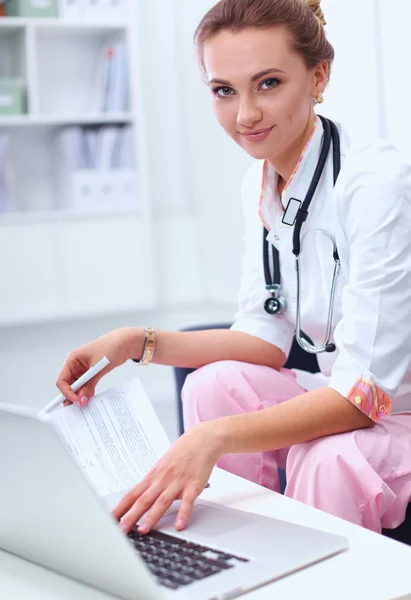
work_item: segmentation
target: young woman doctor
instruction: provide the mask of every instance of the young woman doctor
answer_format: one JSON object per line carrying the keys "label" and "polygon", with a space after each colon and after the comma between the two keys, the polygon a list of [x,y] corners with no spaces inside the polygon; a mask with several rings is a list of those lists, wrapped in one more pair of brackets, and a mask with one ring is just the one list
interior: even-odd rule
{"label": "young woman doctor", "polygon": [[[400,525],[411,497],[411,171],[392,145],[381,141],[353,149],[342,126],[336,131],[314,114],[314,104],[322,102],[334,55],[323,28],[325,23],[319,0],[221,0],[202,20],[194,36],[218,121],[230,137],[257,161],[245,176],[241,195],[246,221],[246,245],[239,311],[231,331],[171,332],[132,327],[114,331],[69,354],[56,383],[68,401],[86,405],[100,376],[131,358],[144,362],[199,368],[188,377],[183,394],[186,431],[145,478],[123,498],[113,513],[126,532],[148,511],[140,531],[152,529],[174,499],[182,498],[175,528],[185,528],[195,499],[204,487],[215,465],[275,490],[279,487],[277,467],[286,467],[287,480],[286,495],[376,531]],[[321,349],[299,340],[311,352],[317,352],[321,373],[313,375],[283,369],[295,333],[303,330]],[[68,386],[104,354],[111,360],[110,366],[75,395]],[[268,261],[268,274],[264,268],[262,250],[264,227],[264,246]],[[347,81],[347,94],[356,94]],[[315,187],[308,211],[307,199]],[[325,151],[323,170],[318,166]],[[299,269],[297,294],[296,255]],[[281,289],[269,286],[279,280]]]}

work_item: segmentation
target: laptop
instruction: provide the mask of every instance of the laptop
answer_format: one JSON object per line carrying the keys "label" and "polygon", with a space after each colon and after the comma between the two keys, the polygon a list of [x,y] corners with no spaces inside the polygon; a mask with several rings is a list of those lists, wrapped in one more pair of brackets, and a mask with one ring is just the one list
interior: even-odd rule
{"label": "laptop", "polygon": [[155,531],[145,536],[138,535],[136,528],[126,536],[110,513],[118,498],[99,498],[51,424],[39,419],[34,412],[0,404],[0,548],[11,553],[126,600],[159,600],[163,599],[188,600],[227,600],[348,549],[348,540],[342,537],[282,521],[234,509],[200,499],[196,501],[188,528],[178,534],[173,527],[176,509],[175,505],[163,518]]}

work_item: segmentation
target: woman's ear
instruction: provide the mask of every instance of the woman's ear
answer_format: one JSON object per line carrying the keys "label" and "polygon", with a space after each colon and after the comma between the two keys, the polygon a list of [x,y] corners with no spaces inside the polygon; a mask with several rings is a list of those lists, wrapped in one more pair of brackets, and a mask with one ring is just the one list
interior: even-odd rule
{"label": "woman's ear", "polygon": [[326,60],[319,62],[314,69],[313,74],[313,81],[312,96],[315,98],[320,94],[324,93],[328,82],[329,74],[329,67],[328,62]]}

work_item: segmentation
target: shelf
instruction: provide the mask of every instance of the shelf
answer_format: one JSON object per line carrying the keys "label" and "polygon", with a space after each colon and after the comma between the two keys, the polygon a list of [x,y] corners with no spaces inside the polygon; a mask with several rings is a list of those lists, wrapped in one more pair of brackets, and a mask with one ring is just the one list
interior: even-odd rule
{"label": "shelf", "polygon": [[11,33],[10,32],[22,31],[26,28],[23,24],[19,23],[20,19],[8,18],[0,18],[0,31],[2,32],[2,36],[5,32]]}
{"label": "shelf", "polygon": [[158,304],[156,300],[152,297],[147,295],[138,299],[127,307],[100,310],[93,307],[77,310],[63,309],[59,309],[43,311],[34,311],[30,314],[24,316],[11,314],[5,318],[0,314],[0,329],[9,328],[50,324],[62,322],[66,323],[71,320],[108,318],[114,316],[145,311],[150,312],[157,310]]}
{"label": "shelf", "polygon": [[132,113],[124,112],[126,113],[107,113],[84,115],[28,115],[0,116],[0,127],[38,126],[55,126],[76,125],[125,124],[129,123],[133,121],[133,117]]}
{"label": "shelf", "polygon": [[122,30],[127,27],[127,23],[116,21],[109,23],[105,22],[81,20],[75,21],[71,21],[59,18],[34,18],[12,17],[0,17],[0,29],[12,30],[21,29],[28,27],[64,30]]}
{"label": "shelf", "polygon": [[89,211],[59,210],[41,211],[0,213],[0,227],[4,225],[8,226],[35,224],[41,224],[66,221],[81,220],[98,220],[127,217],[135,217],[142,216],[142,211],[134,208],[126,209],[117,209],[113,208],[99,211]]}

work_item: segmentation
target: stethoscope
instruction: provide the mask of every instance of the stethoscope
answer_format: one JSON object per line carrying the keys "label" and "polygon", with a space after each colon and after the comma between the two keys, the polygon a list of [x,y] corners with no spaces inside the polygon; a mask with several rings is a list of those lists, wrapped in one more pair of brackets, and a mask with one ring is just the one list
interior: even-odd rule
{"label": "stethoscope", "polygon": [[[282,221],[287,225],[294,226],[293,237],[293,254],[295,255],[297,287],[296,318],[296,327],[295,336],[298,343],[302,349],[311,354],[317,354],[325,352],[331,353],[336,350],[336,345],[330,342],[332,331],[333,315],[335,300],[336,283],[340,268],[340,261],[336,245],[333,239],[333,257],[335,261],[331,290],[325,341],[320,345],[314,345],[307,340],[302,333],[301,326],[301,288],[300,284],[301,276],[300,262],[301,246],[300,234],[302,226],[308,215],[308,210],[322,175],[329,153],[332,141],[333,149],[334,187],[337,180],[341,167],[340,138],[336,125],[330,120],[320,115],[324,130],[323,141],[320,156],[315,172],[304,201],[291,198],[285,211]],[[266,289],[272,296],[265,301],[264,307],[266,312],[272,315],[279,315],[285,311],[287,307],[286,299],[281,293],[280,259],[278,249],[272,244],[273,268],[273,278],[271,278],[269,263],[269,250],[270,242],[267,241],[268,232],[264,227],[263,244],[263,254]]]}

